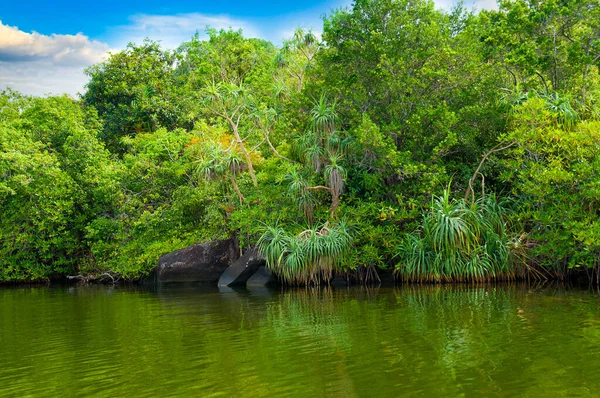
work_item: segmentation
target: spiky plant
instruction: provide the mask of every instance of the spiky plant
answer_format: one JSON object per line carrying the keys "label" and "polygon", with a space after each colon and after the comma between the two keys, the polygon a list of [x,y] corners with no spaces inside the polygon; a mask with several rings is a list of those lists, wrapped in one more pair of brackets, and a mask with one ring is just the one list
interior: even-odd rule
{"label": "spiky plant", "polygon": [[485,281],[495,279],[514,279],[516,263],[510,261],[509,238],[506,231],[505,211],[498,203],[493,195],[489,195],[471,204],[464,200],[450,200],[449,190],[445,190],[443,196],[434,198],[431,208],[424,216],[422,226],[417,232],[407,235],[398,249],[399,262],[397,266],[397,271],[403,279],[411,281],[451,282],[470,281]]}
{"label": "spiky plant", "polygon": [[340,261],[341,257],[347,253],[352,243],[352,236],[346,223],[342,221],[336,225],[332,226],[326,224],[322,226],[308,229],[296,235],[292,235],[278,225],[265,227],[264,231],[257,244],[259,250],[265,255],[267,266],[285,282],[293,285],[319,284],[323,281],[330,280]]}
{"label": "spiky plant", "polygon": [[[318,100],[313,101],[313,107],[310,112],[313,129],[317,132],[325,135],[333,132],[338,118],[336,110],[336,101],[329,102],[325,94],[321,94]],[[320,138],[322,138],[321,134]]]}
{"label": "spiky plant", "polygon": [[347,174],[345,169],[341,164],[342,156],[335,154],[331,154],[328,160],[328,164],[325,166],[324,175],[332,196],[331,213],[332,217],[334,215],[335,211],[339,205],[339,200],[344,188],[344,182]]}
{"label": "spiky plant", "polygon": [[312,191],[308,189],[308,183],[303,176],[298,170],[297,168],[291,168],[289,173],[285,175],[284,179],[289,183],[288,193],[296,203],[301,211],[302,210],[309,222],[312,224],[314,207],[316,206],[316,199]]}
{"label": "spiky plant", "polygon": [[208,147],[203,157],[197,161],[197,166],[195,170],[196,174],[199,178],[203,178],[207,180],[219,180],[223,182],[229,180],[232,186],[239,198],[242,204],[245,199],[238,185],[236,176],[243,170],[243,161],[240,154],[233,149],[223,150],[216,145]]}
{"label": "spiky plant", "polygon": [[562,96],[555,92],[556,93],[549,93],[541,96],[541,98],[545,100],[546,108],[552,112],[557,116],[558,121],[566,127],[571,127],[578,120],[578,115],[576,111],[572,106],[569,98],[565,96]]}

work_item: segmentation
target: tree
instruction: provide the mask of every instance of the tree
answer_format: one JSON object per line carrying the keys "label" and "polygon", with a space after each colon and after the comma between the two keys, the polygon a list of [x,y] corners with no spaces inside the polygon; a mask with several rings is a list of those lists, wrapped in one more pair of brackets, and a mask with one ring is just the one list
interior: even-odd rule
{"label": "tree", "polygon": [[210,112],[224,119],[234,134],[236,144],[239,150],[245,158],[246,166],[251,177],[254,187],[258,184],[251,158],[250,157],[250,152],[244,143],[247,137],[242,140],[240,121],[246,121],[249,111],[249,94],[244,86],[219,82],[211,84],[205,89],[204,94],[205,103]]}
{"label": "tree", "polygon": [[314,67],[315,59],[321,47],[321,44],[315,34],[310,30],[306,31],[302,28],[298,28],[290,39],[285,40],[283,46],[277,55],[276,61],[281,69],[287,74],[296,80],[296,87],[298,92],[302,91],[307,71]]}
{"label": "tree", "polygon": [[183,102],[178,93],[179,79],[173,71],[180,58],[176,53],[161,49],[158,43],[147,40],[141,45],[129,44],[125,50],[111,55],[108,60],[85,70],[90,79],[82,98],[85,104],[94,107],[104,122],[101,137],[112,150],[123,151],[119,141],[122,137],[131,136],[144,132],[154,132],[160,125],[170,129],[184,124],[182,106]]}
{"label": "tree", "polygon": [[481,15],[482,28],[481,32],[486,57],[501,64],[509,74],[513,85],[518,85],[526,91],[534,89],[541,90],[547,93],[551,90],[563,94],[568,94],[577,99],[581,106],[586,107],[590,105],[597,106],[597,95],[598,67],[600,63],[600,6],[596,0],[577,0],[534,2],[526,0],[517,1],[501,1],[499,11],[483,11]]}
{"label": "tree", "polygon": [[55,273],[75,273],[81,263],[89,260],[89,252],[85,243],[85,227],[97,216],[111,207],[117,194],[118,177],[113,164],[102,144],[96,138],[100,126],[93,110],[82,108],[78,103],[67,97],[30,98],[4,93],[0,97],[1,110],[0,123],[0,208],[4,214],[0,221],[0,280],[31,280],[47,277]]}

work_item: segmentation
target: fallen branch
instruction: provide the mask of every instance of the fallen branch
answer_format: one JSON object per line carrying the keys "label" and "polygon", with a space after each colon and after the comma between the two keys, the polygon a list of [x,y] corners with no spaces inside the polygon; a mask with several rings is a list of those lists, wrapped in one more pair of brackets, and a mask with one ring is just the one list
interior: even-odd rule
{"label": "fallen branch", "polygon": [[331,189],[329,187],[323,186],[314,186],[312,187],[306,187],[307,190],[325,190],[329,192],[331,192]]}

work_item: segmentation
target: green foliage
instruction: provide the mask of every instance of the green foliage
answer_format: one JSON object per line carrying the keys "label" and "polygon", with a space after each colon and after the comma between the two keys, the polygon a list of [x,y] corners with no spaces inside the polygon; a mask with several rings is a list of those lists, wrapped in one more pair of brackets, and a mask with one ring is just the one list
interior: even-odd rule
{"label": "green foliage", "polygon": [[198,154],[198,135],[181,130],[167,131],[164,127],[153,133],[140,134],[134,138],[125,140],[127,151],[121,164],[121,195],[109,214],[103,214],[86,227],[86,241],[93,255],[94,261],[86,271],[91,273],[109,271],[120,273],[127,278],[138,278],[149,273],[156,265],[158,256],[199,241],[226,237],[225,215],[218,202],[219,193],[218,187],[199,181],[194,168]]}
{"label": "green foliage", "polygon": [[142,45],[129,44],[125,50],[111,55],[110,59],[85,70],[90,79],[82,98],[85,104],[94,107],[104,122],[101,136],[110,149],[121,152],[120,137],[133,136],[138,133],[155,131],[159,126],[174,128],[182,124],[183,103],[176,89],[179,79],[174,70],[179,58],[177,54],[161,49],[158,43],[146,40]]}
{"label": "green foliage", "polygon": [[403,279],[413,281],[457,282],[466,281],[486,281],[494,279],[513,279],[516,275],[515,264],[510,257],[510,240],[506,230],[506,223],[504,217],[504,210],[492,196],[481,198],[471,206],[464,200],[451,200],[449,191],[445,190],[443,196],[434,198],[431,208],[423,216],[422,226],[417,232],[407,234],[398,249],[399,262],[396,269]]}
{"label": "green foliage", "polygon": [[[501,1],[497,11],[470,12],[459,6],[446,13],[427,0],[359,0],[324,17],[322,41],[311,32],[299,28],[280,48],[263,40],[244,37],[241,31],[208,29],[207,41],[196,36],[171,52],[150,41],[132,45],[87,70],[90,80],[79,101],[64,97],[30,98],[8,91],[0,97],[0,281],[43,278],[55,274],[87,274],[116,273],[131,280],[142,277],[154,267],[160,255],[197,242],[236,235],[243,246],[257,245],[268,254],[269,266],[290,283],[316,283],[338,272],[373,275],[374,268],[390,269],[401,259],[398,271],[405,280],[449,281],[507,279],[529,275],[565,275],[571,267],[599,270],[600,238],[598,134],[600,115],[599,35],[600,7],[592,0],[568,0],[560,2]],[[509,239],[504,212],[492,198],[508,196],[514,208],[509,217],[518,238]],[[450,194],[469,197],[469,202],[450,200]],[[443,188],[447,189],[441,199],[434,196]]]}
{"label": "green foliage", "polygon": [[278,225],[265,227],[262,235],[257,242],[258,249],[266,256],[267,266],[282,278],[288,284],[319,284],[323,281],[329,281],[332,277],[334,271],[338,268],[340,260],[349,251],[352,241],[352,237],[349,227],[343,221],[335,225],[328,225],[307,229],[295,235],[291,235],[284,229]]}
{"label": "green foliage", "polygon": [[118,177],[112,169],[108,155],[103,146],[96,138],[98,124],[93,112],[82,108],[68,97],[33,98],[21,97],[8,92],[0,94],[2,106],[2,119],[0,125],[0,204],[3,214],[0,220],[0,280],[34,280],[58,273],[72,273],[76,268],[79,258],[86,255],[86,249],[82,243],[85,224],[102,212],[114,199]]}
{"label": "green foliage", "polygon": [[548,104],[545,99],[534,97],[515,109],[510,129],[505,139],[516,143],[502,162],[504,167],[501,177],[511,186],[512,194],[519,198],[521,205],[518,217],[525,222],[530,247],[530,254],[536,263],[563,275],[569,267],[597,267],[598,239],[598,181],[600,126],[599,121],[570,121],[566,123],[563,113]]}

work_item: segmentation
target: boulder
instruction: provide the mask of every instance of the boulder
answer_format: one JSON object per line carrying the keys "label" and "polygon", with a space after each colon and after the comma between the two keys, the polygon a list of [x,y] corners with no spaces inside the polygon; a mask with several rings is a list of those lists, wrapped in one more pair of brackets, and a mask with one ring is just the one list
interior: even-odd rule
{"label": "boulder", "polygon": [[237,261],[227,268],[221,276],[218,282],[219,287],[239,285],[245,285],[247,281],[260,267],[265,265],[265,259],[255,249],[251,248],[241,257]]}
{"label": "boulder", "polygon": [[277,279],[273,273],[268,269],[264,266],[262,266],[247,280],[246,285],[249,288],[263,287],[271,285],[277,284]]}
{"label": "boulder", "polygon": [[227,268],[239,258],[239,252],[238,243],[236,238],[231,238],[226,240],[217,240],[205,243],[198,244],[166,254],[160,257],[156,272],[157,281],[161,283],[205,283],[216,284],[223,273]]}

